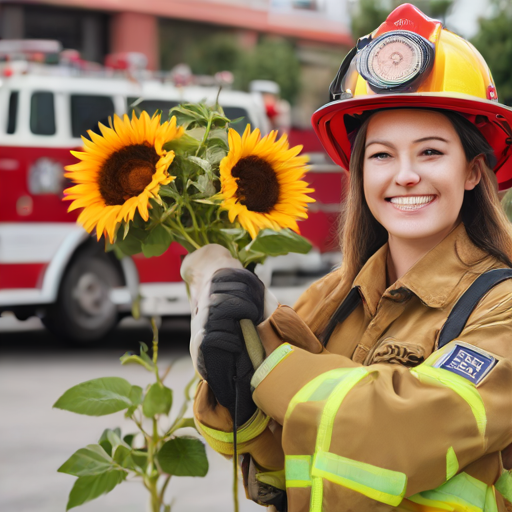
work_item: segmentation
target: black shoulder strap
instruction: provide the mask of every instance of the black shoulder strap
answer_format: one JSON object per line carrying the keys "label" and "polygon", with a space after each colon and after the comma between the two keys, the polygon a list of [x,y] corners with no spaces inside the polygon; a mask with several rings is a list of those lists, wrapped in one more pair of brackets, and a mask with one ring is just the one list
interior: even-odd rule
{"label": "black shoulder strap", "polygon": [[[489,271],[479,276],[459,299],[452,309],[446,321],[441,330],[438,345],[438,349],[442,347],[460,335],[466,324],[469,317],[482,298],[496,285],[505,280],[512,278],[512,269],[508,268],[502,268]],[[357,286],[352,289],[331,318],[320,339],[325,347],[337,325],[343,322],[354,311],[361,301],[361,297]]]}
{"label": "black shoulder strap", "polygon": [[438,349],[442,347],[459,336],[464,328],[469,317],[482,298],[496,285],[505,280],[512,278],[512,269],[508,268],[502,268],[489,271],[479,276],[459,299],[452,309],[446,321],[441,330],[438,343]]}
{"label": "black shoulder strap", "polygon": [[320,339],[325,347],[337,325],[343,322],[356,308],[361,301],[361,297],[358,287],[353,287],[345,299],[337,309],[327,325]]}

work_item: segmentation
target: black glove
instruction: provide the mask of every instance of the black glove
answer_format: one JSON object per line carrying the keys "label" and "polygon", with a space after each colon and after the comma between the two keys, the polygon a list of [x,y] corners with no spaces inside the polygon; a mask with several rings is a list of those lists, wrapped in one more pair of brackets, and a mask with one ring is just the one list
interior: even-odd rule
{"label": "black glove", "polygon": [[262,282],[250,271],[230,268],[217,271],[213,276],[210,292],[210,304],[208,317],[205,327],[205,335],[200,348],[207,375],[207,381],[219,403],[228,409],[233,419],[235,418],[235,385],[238,389],[237,425],[240,426],[250,419],[257,408],[252,399],[250,383],[254,370],[246,348],[239,320],[249,319],[257,326],[263,319],[265,289]]}

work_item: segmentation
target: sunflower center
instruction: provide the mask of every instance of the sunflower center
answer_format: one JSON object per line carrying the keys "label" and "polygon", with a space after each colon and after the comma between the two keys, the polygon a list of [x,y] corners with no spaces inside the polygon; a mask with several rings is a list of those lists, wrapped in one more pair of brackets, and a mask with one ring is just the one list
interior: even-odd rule
{"label": "sunflower center", "polygon": [[240,159],[231,171],[232,176],[237,178],[237,187],[236,196],[239,202],[247,207],[251,211],[262,213],[269,213],[278,202],[279,194],[279,184],[274,169],[266,160],[254,155],[247,157]]}
{"label": "sunflower center", "polygon": [[151,182],[156,168],[156,164],[160,158],[153,147],[145,144],[132,145],[127,146],[114,153],[106,160],[101,169],[99,179],[99,189],[106,205],[121,205],[127,200],[140,194]]}

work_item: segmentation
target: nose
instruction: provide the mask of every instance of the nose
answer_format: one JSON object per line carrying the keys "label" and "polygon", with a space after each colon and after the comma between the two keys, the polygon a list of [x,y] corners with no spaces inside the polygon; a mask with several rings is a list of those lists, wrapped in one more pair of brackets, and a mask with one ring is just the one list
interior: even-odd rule
{"label": "nose", "polygon": [[409,159],[404,159],[400,161],[400,165],[397,173],[395,176],[395,183],[400,186],[407,187],[411,187],[418,184],[421,179],[419,173],[414,170],[412,163]]}

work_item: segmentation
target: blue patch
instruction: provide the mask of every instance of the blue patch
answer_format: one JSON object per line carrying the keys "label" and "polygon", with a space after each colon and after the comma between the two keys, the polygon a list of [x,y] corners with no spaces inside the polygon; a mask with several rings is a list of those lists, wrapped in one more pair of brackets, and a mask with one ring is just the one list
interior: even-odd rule
{"label": "blue patch", "polygon": [[434,366],[440,368],[450,371],[457,374],[478,385],[483,379],[492,369],[496,365],[497,361],[493,356],[481,350],[469,348],[464,345],[460,345],[456,343],[454,349],[449,353],[447,357],[443,358],[437,362]]}

